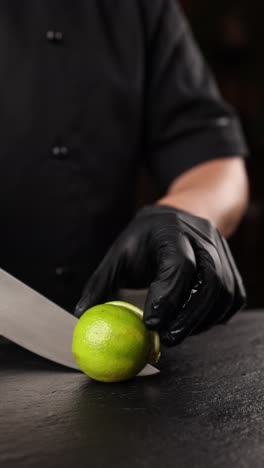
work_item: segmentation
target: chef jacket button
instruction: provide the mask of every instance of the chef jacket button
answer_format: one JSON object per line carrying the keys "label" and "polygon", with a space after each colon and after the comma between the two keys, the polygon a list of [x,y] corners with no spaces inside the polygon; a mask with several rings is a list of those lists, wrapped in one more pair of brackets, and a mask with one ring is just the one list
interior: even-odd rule
{"label": "chef jacket button", "polygon": [[62,156],[67,156],[68,152],[68,148],[65,146],[63,146],[59,149],[62,151],[60,151]]}
{"label": "chef jacket button", "polygon": [[62,279],[66,279],[70,277],[71,271],[69,267],[65,266],[57,266],[55,270],[56,276],[60,277]]}
{"label": "chef jacket button", "polygon": [[69,151],[67,147],[65,146],[54,146],[52,149],[52,151],[53,155],[57,158],[63,158],[67,156]]}
{"label": "chef jacket button", "polygon": [[59,31],[55,31],[49,30],[48,32],[47,30],[46,36],[47,40],[51,42],[57,43],[62,41],[63,39],[63,33]]}

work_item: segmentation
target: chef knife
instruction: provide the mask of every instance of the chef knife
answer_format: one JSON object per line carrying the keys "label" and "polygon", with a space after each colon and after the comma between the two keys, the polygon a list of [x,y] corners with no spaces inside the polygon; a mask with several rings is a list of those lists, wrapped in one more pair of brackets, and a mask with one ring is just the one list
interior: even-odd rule
{"label": "chef knife", "polygon": [[[78,319],[57,305],[12,276],[0,268],[0,335],[34,353],[49,360],[73,369],[78,369],[73,357],[71,350],[73,331]],[[143,376],[152,375],[159,372],[154,366],[147,365],[139,375]],[[133,295],[131,291],[122,291],[119,298],[133,303]],[[135,292],[134,304],[140,306],[142,303],[142,294]]]}

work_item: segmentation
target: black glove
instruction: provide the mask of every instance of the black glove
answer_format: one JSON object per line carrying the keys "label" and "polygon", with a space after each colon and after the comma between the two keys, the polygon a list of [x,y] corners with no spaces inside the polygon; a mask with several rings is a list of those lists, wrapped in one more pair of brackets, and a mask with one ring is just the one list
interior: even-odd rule
{"label": "black glove", "polygon": [[142,209],[123,232],[112,246],[104,259],[86,285],[83,296],[76,307],[75,315],[80,317],[84,311],[96,304],[102,303],[113,297],[120,288],[149,288],[144,310],[144,322],[151,329],[158,330],[163,343],[169,346],[177,344],[190,335],[206,330],[215,325],[224,323],[245,305],[246,296],[242,281],[227,244],[215,227],[208,221],[180,210],[165,206],[150,206]]}

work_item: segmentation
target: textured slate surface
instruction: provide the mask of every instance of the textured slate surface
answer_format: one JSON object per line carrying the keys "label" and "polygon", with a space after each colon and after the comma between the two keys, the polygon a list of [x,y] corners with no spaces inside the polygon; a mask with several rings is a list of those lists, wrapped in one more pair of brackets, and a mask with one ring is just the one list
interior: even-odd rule
{"label": "textured slate surface", "polygon": [[216,329],[198,337],[191,338],[178,348],[165,353],[160,364],[162,371],[159,376],[145,379],[137,379],[128,383],[106,385],[92,382],[85,376],[54,365],[10,344],[0,344],[0,468],[84,467],[99,468],[107,467],[144,468],[176,467],[183,468],[264,468],[264,312],[241,313],[228,326]]}

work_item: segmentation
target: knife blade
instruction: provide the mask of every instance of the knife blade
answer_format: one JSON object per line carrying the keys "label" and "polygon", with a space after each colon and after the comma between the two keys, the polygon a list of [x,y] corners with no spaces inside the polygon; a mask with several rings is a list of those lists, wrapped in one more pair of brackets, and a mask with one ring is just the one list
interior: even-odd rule
{"label": "knife blade", "polygon": [[[78,320],[78,319],[51,301],[5,271],[0,268],[0,335],[7,339],[44,358],[72,369],[79,370],[74,360],[71,349],[73,332]],[[148,365],[139,375],[143,376],[157,374],[158,370],[152,366]],[[121,296],[124,301],[127,297],[126,292]]]}

